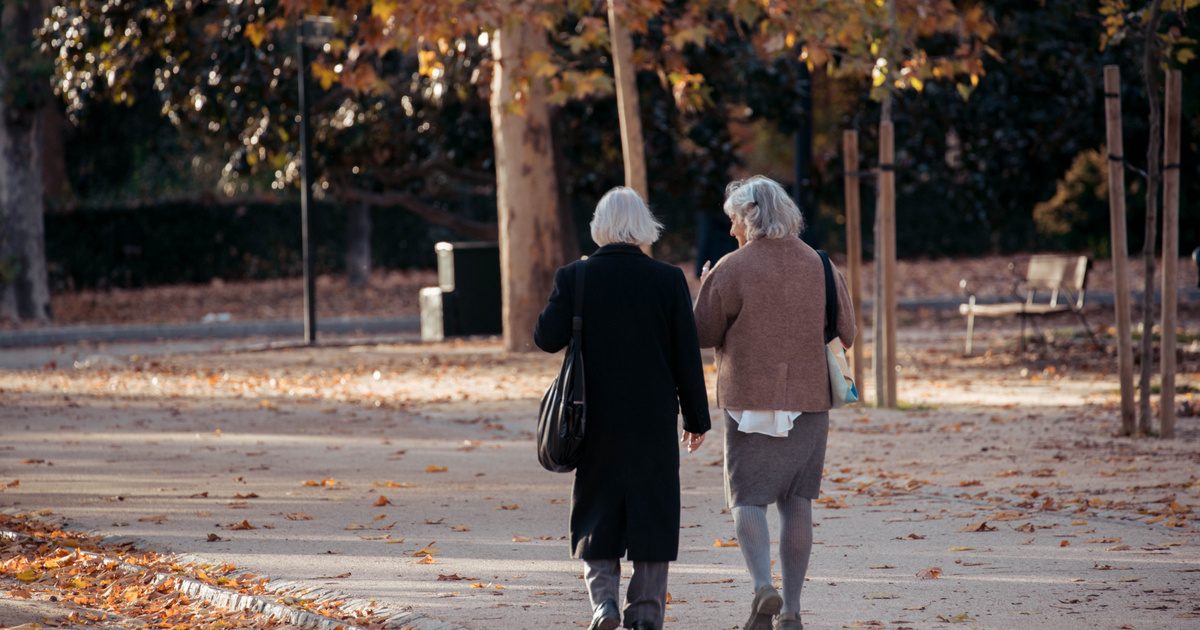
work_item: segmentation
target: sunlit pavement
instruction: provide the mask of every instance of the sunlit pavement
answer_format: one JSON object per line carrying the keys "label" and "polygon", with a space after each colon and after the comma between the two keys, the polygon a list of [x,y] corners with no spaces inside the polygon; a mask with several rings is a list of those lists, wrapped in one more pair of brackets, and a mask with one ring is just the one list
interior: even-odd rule
{"label": "sunlit pavement", "polygon": [[[21,481],[0,495],[0,508],[52,512],[81,529],[145,540],[150,547],[231,562],[273,578],[308,580],[473,628],[558,628],[584,626],[588,613],[578,562],[570,560],[565,540],[571,476],[546,473],[536,463],[531,438],[538,396],[556,369],[557,357],[505,355],[494,341],[359,347],[121,358],[95,365],[0,373],[0,482]],[[1193,627],[1200,622],[1200,538],[1193,524],[1200,506],[1200,422],[1181,417],[1179,439],[1169,442],[1115,438],[1114,379],[1092,370],[996,367],[998,360],[956,358],[958,340],[933,336],[902,357],[901,411],[835,410],[823,496],[816,512],[816,546],[803,600],[805,628],[878,627]],[[680,560],[672,566],[669,627],[732,629],[743,621],[751,590],[736,547],[716,545],[733,537],[732,520],[722,508],[719,429],[698,453],[681,456],[684,492]]]}

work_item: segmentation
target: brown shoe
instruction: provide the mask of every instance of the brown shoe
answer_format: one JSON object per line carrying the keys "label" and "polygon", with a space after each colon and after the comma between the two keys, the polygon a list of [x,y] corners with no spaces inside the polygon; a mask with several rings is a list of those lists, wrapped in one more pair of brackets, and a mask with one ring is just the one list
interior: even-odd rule
{"label": "brown shoe", "polygon": [[772,618],[782,610],[783,601],[778,591],[772,585],[765,585],[756,591],[752,603],[750,616],[743,630],[772,630]]}
{"label": "brown shoe", "polygon": [[782,613],[775,619],[775,630],[803,630],[803,626],[801,622],[799,613]]}

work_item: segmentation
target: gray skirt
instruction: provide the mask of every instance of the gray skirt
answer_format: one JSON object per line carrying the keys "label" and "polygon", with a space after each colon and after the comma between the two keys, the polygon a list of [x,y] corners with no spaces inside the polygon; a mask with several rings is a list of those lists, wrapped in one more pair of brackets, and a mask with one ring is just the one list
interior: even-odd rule
{"label": "gray skirt", "polygon": [[756,505],[761,506],[794,496],[816,499],[820,491],[829,425],[829,412],[804,413],[797,418],[787,437],[774,437],[756,433],[745,433],[738,430],[737,422],[725,411],[724,473],[727,505],[731,507]]}

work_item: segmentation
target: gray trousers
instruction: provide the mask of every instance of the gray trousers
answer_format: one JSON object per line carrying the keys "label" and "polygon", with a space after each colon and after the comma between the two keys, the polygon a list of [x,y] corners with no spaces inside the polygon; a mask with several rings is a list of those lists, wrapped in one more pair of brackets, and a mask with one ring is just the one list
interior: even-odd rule
{"label": "gray trousers", "polygon": [[[633,561],[633,571],[627,591],[623,616],[625,628],[631,627],[634,622],[650,621],[655,629],[663,626],[668,580],[669,562],[651,562]],[[586,560],[585,579],[593,611],[607,599],[619,603],[620,559],[601,560]]]}

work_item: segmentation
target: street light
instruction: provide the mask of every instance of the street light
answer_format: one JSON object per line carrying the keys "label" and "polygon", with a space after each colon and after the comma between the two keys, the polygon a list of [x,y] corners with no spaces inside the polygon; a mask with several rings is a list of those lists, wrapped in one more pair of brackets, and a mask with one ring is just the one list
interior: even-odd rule
{"label": "street light", "polygon": [[332,36],[334,31],[334,19],[326,16],[307,16],[302,18],[297,33],[299,116],[301,158],[300,162],[302,183],[301,201],[302,256],[304,280],[304,337],[307,345],[316,344],[316,306],[314,260],[310,244],[311,225],[309,207],[309,200],[313,184],[311,167],[311,143],[308,120],[308,72],[307,49],[308,44],[324,45]]}

